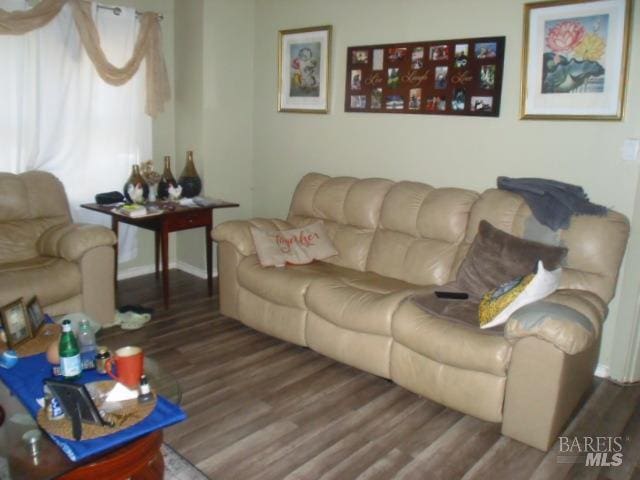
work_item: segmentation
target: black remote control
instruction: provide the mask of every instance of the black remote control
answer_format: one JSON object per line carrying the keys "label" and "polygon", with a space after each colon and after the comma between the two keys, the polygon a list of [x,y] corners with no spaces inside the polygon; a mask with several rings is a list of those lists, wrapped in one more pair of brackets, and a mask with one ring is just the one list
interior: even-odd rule
{"label": "black remote control", "polygon": [[439,291],[435,291],[435,295],[439,298],[448,299],[457,299],[459,300],[468,299],[469,295],[467,293],[461,292],[451,292]]}

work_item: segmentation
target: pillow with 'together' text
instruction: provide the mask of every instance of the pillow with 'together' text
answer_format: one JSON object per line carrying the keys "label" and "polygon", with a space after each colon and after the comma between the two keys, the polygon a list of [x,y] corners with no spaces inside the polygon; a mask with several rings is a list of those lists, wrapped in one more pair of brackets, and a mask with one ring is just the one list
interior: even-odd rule
{"label": "pillow with 'together' text", "polygon": [[321,260],[338,254],[326,231],[323,222],[319,221],[300,228],[278,231],[265,231],[251,226],[251,232],[260,264],[264,267],[271,266],[281,267],[287,264],[306,264],[316,260]]}

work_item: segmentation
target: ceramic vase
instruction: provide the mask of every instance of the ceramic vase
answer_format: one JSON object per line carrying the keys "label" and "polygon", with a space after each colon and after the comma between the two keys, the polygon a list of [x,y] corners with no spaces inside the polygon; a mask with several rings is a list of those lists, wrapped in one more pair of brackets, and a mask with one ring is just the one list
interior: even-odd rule
{"label": "ceramic vase", "polygon": [[195,168],[193,160],[193,152],[188,150],[187,155],[186,163],[183,171],[179,178],[178,183],[182,188],[182,196],[188,198],[198,196],[202,189],[202,182]]}
{"label": "ceramic vase", "polygon": [[175,179],[171,170],[170,162],[171,156],[164,156],[164,168],[162,176],[158,185],[157,195],[160,200],[166,200],[169,196],[169,186],[177,187],[178,183]]}
{"label": "ceramic vase", "polygon": [[144,204],[148,198],[149,194],[149,188],[146,182],[140,173],[139,166],[137,165],[133,165],[131,174],[123,188],[123,193],[127,201],[131,203]]}

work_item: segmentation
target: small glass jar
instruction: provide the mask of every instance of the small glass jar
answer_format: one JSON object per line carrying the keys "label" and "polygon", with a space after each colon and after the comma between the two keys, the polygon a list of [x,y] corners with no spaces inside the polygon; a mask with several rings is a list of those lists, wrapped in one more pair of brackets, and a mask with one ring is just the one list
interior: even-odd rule
{"label": "small glass jar", "polygon": [[103,346],[99,346],[97,349],[96,357],[95,361],[96,365],[96,370],[98,373],[105,374],[107,373],[106,366],[107,361],[110,357],[110,353],[107,347]]}

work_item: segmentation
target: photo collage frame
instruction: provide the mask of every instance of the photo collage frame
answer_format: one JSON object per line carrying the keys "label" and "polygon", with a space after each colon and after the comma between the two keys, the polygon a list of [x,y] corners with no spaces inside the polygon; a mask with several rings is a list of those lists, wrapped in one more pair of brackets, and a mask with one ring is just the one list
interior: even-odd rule
{"label": "photo collage frame", "polygon": [[503,70],[505,41],[503,36],[436,41],[349,47],[347,51],[347,63],[345,111],[351,112],[428,114],[499,117]]}

